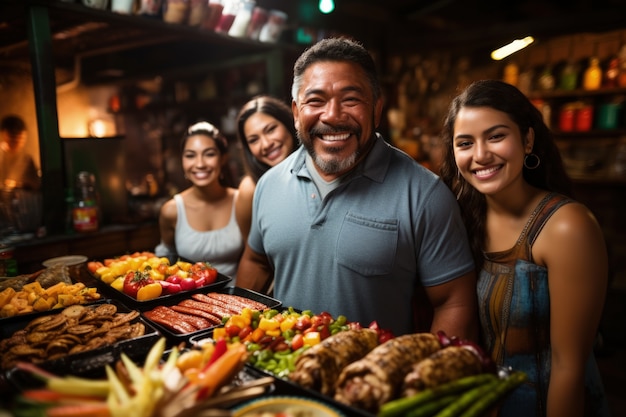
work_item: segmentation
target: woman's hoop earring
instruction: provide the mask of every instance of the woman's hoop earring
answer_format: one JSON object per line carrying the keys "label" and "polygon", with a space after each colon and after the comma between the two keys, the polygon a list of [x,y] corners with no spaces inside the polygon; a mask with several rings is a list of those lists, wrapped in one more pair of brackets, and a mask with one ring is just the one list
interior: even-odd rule
{"label": "woman's hoop earring", "polygon": [[527,169],[532,170],[538,168],[541,162],[539,157],[535,154],[531,153],[526,155],[525,156],[523,164]]}

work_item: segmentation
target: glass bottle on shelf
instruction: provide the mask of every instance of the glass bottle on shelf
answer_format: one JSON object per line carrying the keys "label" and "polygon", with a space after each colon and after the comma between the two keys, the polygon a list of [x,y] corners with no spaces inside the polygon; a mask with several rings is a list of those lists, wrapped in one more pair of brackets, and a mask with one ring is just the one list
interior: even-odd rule
{"label": "glass bottle on shelf", "polygon": [[548,65],[544,70],[539,76],[537,82],[537,86],[539,90],[548,91],[553,90],[555,86],[555,78],[552,72],[552,68]]}
{"label": "glass bottle on shelf", "polygon": [[518,65],[514,62],[510,62],[504,67],[503,74],[503,81],[509,84],[517,87],[519,79],[519,69]]}
{"label": "glass bottle on shelf", "polygon": [[602,79],[602,71],[598,57],[591,57],[589,67],[585,70],[583,80],[583,89],[588,90],[596,90],[601,87]]}
{"label": "glass bottle on shelf", "polygon": [[531,67],[527,67],[526,69],[522,70],[519,74],[518,79],[518,83],[517,87],[523,94],[528,95],[531,91],[533,87],[534,72]]}
{"label": "glass bottle on shelf", "polygon": [[578,82],[578,71],[574,63],[570,59],[564,67],[561,73],[559,83],[559,89],[569,91],[576,89]]}
{"label": "glass bottle on shelf", "polygon": [[77,174],[76,181],[76,186],[74,207],[72,213],[74,229],[78,232],[90,232],[97,231],[99,227],[99,221],[100,213],[98,203],[98,195],[96,190],[95,177],[93,173],[82,171]]}
{"label": "glass bottle on shelf", "polygon": [[618,57],[614,57],[610,59],[610,60],[606,71],[603,78],[603,86],[609,88],[614,88],[618,86],[619,66],[619,61]]}

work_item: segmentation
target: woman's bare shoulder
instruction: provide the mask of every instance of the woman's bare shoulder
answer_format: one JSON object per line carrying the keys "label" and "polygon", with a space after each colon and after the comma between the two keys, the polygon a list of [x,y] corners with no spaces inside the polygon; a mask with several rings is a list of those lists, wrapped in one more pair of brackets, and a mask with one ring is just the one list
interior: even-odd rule
{"label": "woman's bare shoulder", "polygon": [[253,179],[249,176],[245,176],[241,181],[238,188],[240,196],[249,196],[249,198],[252,198],[252,196],[256,187],[256,184]]}
{"label": "woman's bare shoulder", "polygon": [[597,220],[594,215],[584,204],[577,202],[573,202],[562,206],[556,211],[547,223],[546,227],[555,237],[565,239],[575,237],[584,237],[590,234],[595,234],[601,230]]}
{"label": "woman's bare shoulder", "polygon": [[577,253],[581,255],[596,252],[605,247],[603,232],[593,213],[583,204],[576,202],[564,205],[558,209],[546,223],[533,247],[533,255],[537,258],[547,260],[554,255],[568,258],[575,257]]}
{"label": "woman's bare shoulder", "polygon": [[169,220],[174,219],[176,218],[177,214],[177,209],[175,200],[173,198],[168,200],[162,205],[162,206],[160,210],[160,215],[161,217]]}

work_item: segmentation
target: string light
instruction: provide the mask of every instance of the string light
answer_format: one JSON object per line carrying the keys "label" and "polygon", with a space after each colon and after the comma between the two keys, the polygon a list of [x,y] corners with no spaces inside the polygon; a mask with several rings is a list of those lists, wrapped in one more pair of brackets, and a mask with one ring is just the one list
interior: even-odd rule
{"label": "string light", "polygon": [[526,47],[534,42],[534,37],[528,36],[522,39],[517,39],[506,45],[491,52],[491,57],[494,60],[500,60]]}
{"label": "string light", "polygon": [[335,5],[333,0],[320,0],[319,5],[319,9],[322,13],[327,14],[331,13],[334,9]]}

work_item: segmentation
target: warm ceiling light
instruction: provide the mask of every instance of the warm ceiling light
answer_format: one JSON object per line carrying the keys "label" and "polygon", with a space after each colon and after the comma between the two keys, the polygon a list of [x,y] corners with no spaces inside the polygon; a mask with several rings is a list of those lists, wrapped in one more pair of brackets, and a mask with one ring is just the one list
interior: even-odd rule
{"label": "warm ceiling light", "polygon": [[330,13],[334,10],[335,6],[334,1],[332,0],[320,0],[319,5],[319,9],[322,13],[326,14]]}
{"label": "warm ceiling light", "polygon": [[506,45],[498,49],[494,50],[491,54],[491,58],[494,60],[500,60],[526,47],[534,42],[534,37],[528,36],[522,39],[517,39]]}

